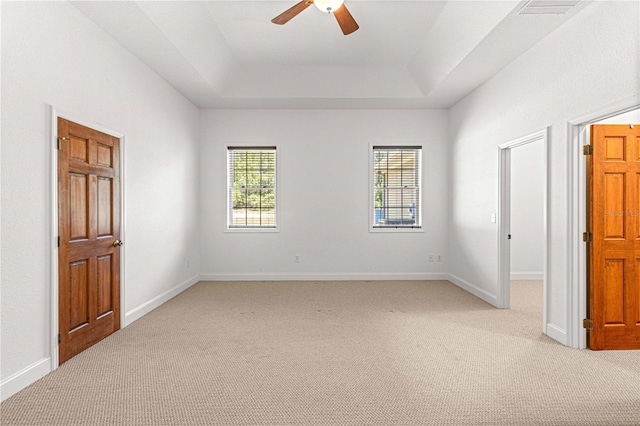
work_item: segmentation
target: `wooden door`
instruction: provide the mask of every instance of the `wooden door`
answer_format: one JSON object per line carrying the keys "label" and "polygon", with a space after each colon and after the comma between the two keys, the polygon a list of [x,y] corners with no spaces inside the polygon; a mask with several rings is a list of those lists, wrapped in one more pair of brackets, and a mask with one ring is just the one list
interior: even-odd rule
{"label": "wooden door", "polygon": [[588,340],[590,349],[640,349],[640,125],[592,125],[591,130],[592,155],[588,156],[589,224],[593,237],[589,247],[589,268],[588,311],[594,327],[589,332]]}
{"label": "wooden door", "polygon": [[59,229],[59,363],[62,363],[120,328],[120,207],[119,138],[58,118],[59,148],[58,163]]}

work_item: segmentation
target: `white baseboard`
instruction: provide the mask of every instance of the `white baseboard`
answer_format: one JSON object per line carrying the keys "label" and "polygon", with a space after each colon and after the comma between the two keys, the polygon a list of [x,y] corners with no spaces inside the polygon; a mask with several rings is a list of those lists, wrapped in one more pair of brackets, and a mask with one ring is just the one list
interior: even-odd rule
{"label": "white baseboard", "polygon": [[511,272],[510,277],[511,280],[543,280],[543,272]]}
{"label": "white baseboard", "polygon": [[444,273],[302,273],[298,274],[292,273],[277,274],[273,273],[228,273],[224,274],[212,273],[205,273],[200,276],[201,281],[352,281],[363,280],[368,281],[395,280],[448,280],[448,274]]}
{"label": "white baseboard", "polygon": [[490,293],[463,279],[452,274],[448,274],[448,280],[450,281],[464,290],[474,295],[484,301],[494,306],[498,307],[498,300],[497,295]]}
{"label": "white baseboard", "polygon": [[546,334],[553,339],[566,346],[567,346],[567,340],[568,342],[566,330],[560,328],[555,325],[551,324],[546,324]]}
{"label": "white baseboard", "polygon": [[40,360],[24,368],[5,379],[0,382],[0,400],[4,401],[21,390],[25,388],[51,372],[51,358],[47,357]]}
{"label": "white baseboard", "polygon": [[125,321],[124,328],[138,319],[155,309],[201,280],[200,276],[195,276],[186,281],[150,300],[129,311],[125,315]]}

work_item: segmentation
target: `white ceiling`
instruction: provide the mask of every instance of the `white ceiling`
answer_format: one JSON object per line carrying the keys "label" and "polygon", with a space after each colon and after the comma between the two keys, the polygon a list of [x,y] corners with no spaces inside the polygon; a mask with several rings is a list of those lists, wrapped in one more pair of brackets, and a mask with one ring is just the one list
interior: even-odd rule
{"label": "white ceiling", "polygon": [[[237,0],[231,1],[212,0],[208,1],[100,1],[74,2],[75,6],[200,108],[448,108],[581,10],[589,1],[567,0],[456,1],[415,0],[409,1],[346,0],[346,5],[361,29],[345,37],[333,16],[310,7],[283,26],[270,23],[271,19],[295,4],[299,0]],[[519,13],[528,5],[527,14]]]}

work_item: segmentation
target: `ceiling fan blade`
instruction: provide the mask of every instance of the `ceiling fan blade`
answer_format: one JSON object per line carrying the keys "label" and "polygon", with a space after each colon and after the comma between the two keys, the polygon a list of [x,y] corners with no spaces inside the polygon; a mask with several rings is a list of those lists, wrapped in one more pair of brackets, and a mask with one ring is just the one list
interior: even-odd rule
{"label": "ceiling fan blade", "polygon": [[310,5],[313,4],[313,0],[303,0],[298,3],[281,14],[271,20],[274,24],[283,25],[296,16],[304,10]]}
{"label": "ceiling fan blade", "polygon": [[356,31],[359,27],[355,20],[347,9],[345,4],[341,4],[343,5],[333,12],[339,24],[344,35],[350,34]]}

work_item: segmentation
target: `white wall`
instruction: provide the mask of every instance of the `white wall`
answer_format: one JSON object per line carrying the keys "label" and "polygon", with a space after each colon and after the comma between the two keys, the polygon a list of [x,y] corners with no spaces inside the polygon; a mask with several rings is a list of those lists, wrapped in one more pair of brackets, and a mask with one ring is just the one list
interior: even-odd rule
{"label": "white wall", "polygon": [[[391,278],[408,279],[443,278],[447,270],[447,115],[446,111],[322,110],[277,110],[273,111],[207,110],[201,113],[202,148],[201,163],[201,239],[203,279],[376,279]],[[369,233],[369,151],[371,143],[423,143],[424,233]],[[226,203],[225,144],[276,144],[278,152],[278,193],[280,233],[225,233]],[[428,253],[443,255],[443,262],[428,263]],[[295,254],[300,255],[300,263],[294,263]]]}
{"label": "white wall", "polygon": [[591,111],[639,94],[640,90],[639,43],[639,15],[637,2],[593,2],[574,18],[540,42],[450,110],[450,271],[456,283],[494,303],[497,289],[497,226],[490,222],[490,213],[497,211],[498,165],[497,145],[552,126],[549,148],[550,168],[549,173],[550,231],[548,301],[548,331],[550,336],[566,343],[568,251],[567,230],[567,121]]}
{"label": "white wall", "polygon": [[544,146],[543,141],[537,141],[511,149],[511,231],[512,239],[510,243],[511,253],[511,279],[532,279],[543,280],[544,232],[543,228],[544,206]]}
{"label": "white wall", "polygon": [[[52,243],[51,238],[51,166],[50,105],[69,114],[97,123],[125,135],[125,193],[124,300],[129,322],[160,302],[164,293],[193,282],[199,271],[198,208],[198,174],[199,112],[194,106],[67,2],[2,2],[2,92],[1,96],[2,130],[2,258],[1,371],[3,399],[50,370],[50,300]],[[186,268],[186,259],[191,259],[191,269]]]}

